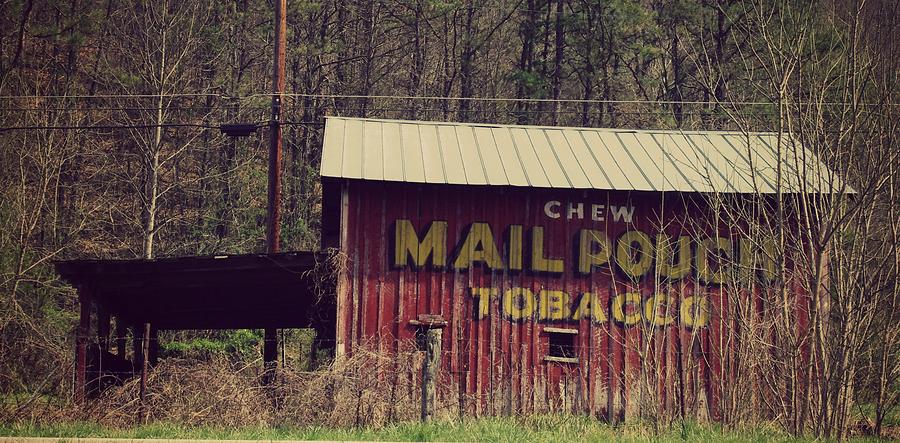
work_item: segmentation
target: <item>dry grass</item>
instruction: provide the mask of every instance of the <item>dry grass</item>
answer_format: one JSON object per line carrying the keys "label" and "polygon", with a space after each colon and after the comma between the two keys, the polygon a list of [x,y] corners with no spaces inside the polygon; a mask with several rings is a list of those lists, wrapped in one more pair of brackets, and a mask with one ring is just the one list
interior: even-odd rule
{"label": "dry grass", "polygon": [[[109,427],[125,427],[137,424],[139,412],[143,406],[146,422],[178,423],[187,427],[204,426],[232,428],[278,426],[378,427],[393,422],[418,419],[420,411],[420,391],[418,381],[421,376],[422,354],[407,342],[400,351],[392,354],[357,348],[353,356],[311,372],[279,368],[274,385],[266,387],[260,384],[262,366],[259,360],[250,364],[236,363],[225,358],[213,358],[209,360],[164,359],[151,371],[147,381],[146,400],[142,406],[139,398],[140,380],[136,377],[119,386],[111,387],[83,407],[67,403],[34,402],[27,408],[9,409],[0,413],[5,418],[0,422],[45,424],[86,421]],[[438,401],[438,416],[449,417],[457,412],[456,398],[441,395],[454,403]],[[454,391],[441,387],[442,392]]]}
{"label": "dry grass", "polygon": [[[687,431],[676,423],[660,427],[644,422],[627,423],[624,428],[604,425],[594,419],[572,415],[530,416],[489,419],[459,419],[459,400],[451,386],[440,386],[436,412],[438,426],[421,428],[412,425],[419,419],[421,395],[418,382],[421,376],[422,354],[409,342],[397,353],[387,353],[364,347],[356,348],[354,356],[310,372],[280,368],[274,385],[267,387],[260,385],[262,366],[260,361],[247,365],[219,357],[207,360],[165,359],[149,374],[144,409],[147,423],[139,426],[139,378],[108,390],[82,407],[66,403],[34,401],[26,408],[13,408],[8,404],[0,403],[0,433],[25,435],[62,433],[83,436],[144,435],[159,437],[197,435],[249,437],[257,433],[274,439],[281,429],[291,437],[324,437],[428,440],[457,435],[466,440],[511,441],[505,437],[515,436],[536,441],[553,441],[562,434],[568,437],[579,435],[598,441],[613,437],[647,441],[662,435],[674,437]],[[765,423],[761,425],[764,432],[752,438],[741,438],[710,425],[689,428],[687,437],[716,440],[727,437],[735,441],[789,440],[786,435],[771,432]],[[545,428],[536,424],[552,424],[560,429]],[[470,404],[484,399],[465,398]],[[864,431],[856,430],[855,435],[866,435]],[[894,427],[886,433],[893,435]]]}

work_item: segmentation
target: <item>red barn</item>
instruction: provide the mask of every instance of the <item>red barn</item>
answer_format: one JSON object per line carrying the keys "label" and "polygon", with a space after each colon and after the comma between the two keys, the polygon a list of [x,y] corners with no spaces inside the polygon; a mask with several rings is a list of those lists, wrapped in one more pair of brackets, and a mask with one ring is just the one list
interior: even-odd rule
{"label": "red barn", "polygon": [[390,353],[428,327],[443,327],[439,374],[442,400],[459,402],[461,411],[469,413],[506,413],[572,409],[618,420],[650,408],[715,416],[720,389],[728,381],[729,329],[727,287],[739,280],[761,287],[777,276],[768,241],[748,236],[742,223],[725,223],[711,203],[821,187],[823,165],[810,154],[804,169],[778,158],[778,144],[786,141],[769,133],[661,131],[492,125],[340,118],[327,118],[321,169],[323,185],[323,246],[338,248],[347,257],[337,281],[336,354],[341,357],[364,345]]}

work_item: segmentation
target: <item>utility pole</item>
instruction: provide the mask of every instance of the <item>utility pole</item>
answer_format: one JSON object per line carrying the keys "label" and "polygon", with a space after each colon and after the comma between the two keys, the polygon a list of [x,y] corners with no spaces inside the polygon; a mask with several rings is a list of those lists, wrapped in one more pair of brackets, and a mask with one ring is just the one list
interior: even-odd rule
{"label": "utility pole", "polygon": [[[268,157],[268,186],[267,231],[267,254],[279,253],[280,235],[281,200],[282,118],[282,103],[285,81],[286,37],[286,0],[274,0],[275,14],[274,29],[275,33],[272,88],[272,110],[270,122],[270,143]],[[277,351],[278,341],[276,328],[266,328],[264,335],[264,364],[265,368],[264,383],[270,383],[274,378],[274,371],[277,366]]]}

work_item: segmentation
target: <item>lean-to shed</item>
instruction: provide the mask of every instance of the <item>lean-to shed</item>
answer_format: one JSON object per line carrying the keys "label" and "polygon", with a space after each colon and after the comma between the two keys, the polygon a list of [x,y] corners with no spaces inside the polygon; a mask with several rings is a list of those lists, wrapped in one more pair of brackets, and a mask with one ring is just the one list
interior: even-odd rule
{"label": "lean-to shed", "polygon": [[[326,122],[321,171],[323,186],[323,246],[339,248],[347,260],[338,275],[336,355],[351,355],[360,347],[392,353],[426,327],[443,327],[439,396],[467,413],[506,413],[557,410],[583,411],[615,419],[652,407],[670,411],[678,407],[693,415],[716,415],[721,389],[730,375],[726,367],[731,350],[728,287],[745,281],[744,293],[756,294],[778,276],[769,242],[747,230],[751,221],[713,211],[710,201],[765,199],[767,195],[824,192],[844,185],[816,157],[790,139],[767,133],[713,132],[544,127],[382,120],[330,117]],[[804,155],[779,158],[779,144]]]}

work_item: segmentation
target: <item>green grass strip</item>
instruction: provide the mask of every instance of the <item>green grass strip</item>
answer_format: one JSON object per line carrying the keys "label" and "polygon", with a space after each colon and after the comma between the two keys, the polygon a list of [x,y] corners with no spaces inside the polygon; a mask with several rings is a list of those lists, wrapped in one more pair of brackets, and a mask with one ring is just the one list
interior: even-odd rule
{"label": "green grass strip", "polygon": [[[109,428],[87,422],[73,422],[48,425],[20,424],[0,425],[0,436],[19,437],[25,436],[71,438],[83,437],[106,438],[220,439],[291,440],[360,440],[383,441],[454,441],[477,442],[603,442],[610,441],[633,442],[678,442],[691,441],[714,442],[809,442],[822,440],[793,437],[772,427],[761,426],[726,430],[716,425],[687,423],[684,427],[678,425],[654,431],[650,423],[634,423],[616,427],[585,417],[553,415],[526,417],[497,417],[423,423],[414,422],[400,423],[377,428],[277,427],[238,428],[190,427],[168,423],[155,423],[127,428]],[[879,441],[875,439],[855,438],[854,442]]]}

